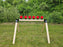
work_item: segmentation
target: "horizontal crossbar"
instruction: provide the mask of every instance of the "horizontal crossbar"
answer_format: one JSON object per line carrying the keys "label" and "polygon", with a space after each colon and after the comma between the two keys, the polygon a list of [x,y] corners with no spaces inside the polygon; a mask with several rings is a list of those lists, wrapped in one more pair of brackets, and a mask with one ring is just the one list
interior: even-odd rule
{"label": "horizontal crossbar", "polygon": [[44,21],[44,19],[19,19],[19,21]]}

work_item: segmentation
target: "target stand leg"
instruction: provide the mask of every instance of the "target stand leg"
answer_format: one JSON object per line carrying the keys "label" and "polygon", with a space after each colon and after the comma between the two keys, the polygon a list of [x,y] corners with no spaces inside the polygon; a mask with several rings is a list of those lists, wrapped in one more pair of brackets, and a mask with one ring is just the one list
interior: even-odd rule
{"label": "target stand leg", "polygon": [[44,23],[42,31],[43,33],[44,29],[45,23]]}
{"label": "target stand leg", "polygon": [[13,44],[15,44],[16,33],[17,29],[17,20],[16,20],[14,32],[13,40]]}
{"label": "target stand leg", "polygon": [[47,20],[44,20],[46,27],[47,36],[48,44],[50,44],[50,40],[49,35],[48,27]]}
{"label": "target stand leg", "polygon": [[19,24],[17,22],[17,28],[19,33]]}

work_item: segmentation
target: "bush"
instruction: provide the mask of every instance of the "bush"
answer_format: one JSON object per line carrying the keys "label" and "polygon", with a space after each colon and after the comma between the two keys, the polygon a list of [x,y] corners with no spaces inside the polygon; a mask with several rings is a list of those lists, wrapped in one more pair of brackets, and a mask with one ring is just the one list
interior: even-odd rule
{"label": "bush", "polygon": [[3,15],[4,11],[4,8],[0,6],[0,22],[3,22],[4,20],[4,13]]}
{"label": "bush", "polygon": [[20,13],[19,15],[18,10],[14,7],[8,8],[10,9],[4,8],[3,10],[3,7],[0,7],[0,22],[14,22],[18,17],[19,19]]}
{"label": "bush", "polygon": [[63,17],[61,13],[62,12],[57,12],[55,11],[50,14],[51,15],[49,20],[51,21],[49,22],[56,23],[63,23]]}

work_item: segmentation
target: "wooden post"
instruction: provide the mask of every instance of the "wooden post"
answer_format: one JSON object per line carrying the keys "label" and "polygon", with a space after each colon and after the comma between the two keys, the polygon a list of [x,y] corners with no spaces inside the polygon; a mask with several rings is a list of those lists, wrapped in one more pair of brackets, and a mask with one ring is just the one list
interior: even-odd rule
{"label": "wooden post", "polygon": [[17,23],[18,33],[19,31],[19,24]]}
{"label": "wooden post", "polygon": [[17,28],[17,20],[16,20],[14,32],[13,40],[13,44],[15,44],[15,40]]}
{"label": "wooden post", "polygon": [[48,44],[50,44],[50,40],[49,36],[48,27],[47,20],[44,20],[46,27],[47,36]]}
{"label": "wooden post", "polygon": [[45,23],[44,23],[43,27],[42,32],[44,31]]}

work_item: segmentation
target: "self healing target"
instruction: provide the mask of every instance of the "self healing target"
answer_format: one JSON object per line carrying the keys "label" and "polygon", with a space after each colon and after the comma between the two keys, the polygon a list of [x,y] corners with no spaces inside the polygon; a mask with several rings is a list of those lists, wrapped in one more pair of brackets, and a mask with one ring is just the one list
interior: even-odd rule
{"label": "self healing target", "polygon": [[43,16],[41,16],[41,19],[43,19]]}
{"label": "self healing target", "polygon": [[33,19],[35,19],[35,16],[32,16]]}
{"label": "self healing target", "polygon": [[24,16],[20,16],[20,19],[24,18],[22,17]]}
{"label": "self healing target", "polygon": [[38,16],[35,18],[39,19],[39,16]]}
{"label": "self healing target", "polygon": [[31,16],[28,16],[29,19],[31,19]]}
{"label": "self healing target", "polygon": [[24,16],[25,19],[27,19],[27,16]]}

